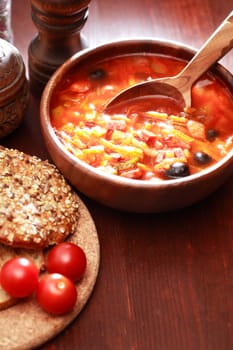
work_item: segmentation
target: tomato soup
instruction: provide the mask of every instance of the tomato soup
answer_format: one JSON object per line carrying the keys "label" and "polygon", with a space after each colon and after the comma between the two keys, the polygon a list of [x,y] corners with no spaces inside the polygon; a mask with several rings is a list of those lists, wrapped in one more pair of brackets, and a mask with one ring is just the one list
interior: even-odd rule
{"label": "tomato soup", "polygon": [[67,150],[82,161],[98,169],[115,175],[133,179],[157,181],[183,177],[196,173],[215,163],[227,154],[233,146],[233,97],[225,85],[213,76],[209,74],[203,75],[194,85],[192,89],[192,106],[181,111],[166,103],[162,99],[154,106],[147,103],[146,99],[140,103],[130,104],[121,112],[108,114],[104,112],[104,108],[110,99],[123,89],[140,82],[157,78],[176,75],[182,70],[186,62],[166,56],[160,56],[145,53],[111,58],[92,64],[85,65],[80,69],[72,71],[57,88],[51,103],[51,122],[56,134]]}

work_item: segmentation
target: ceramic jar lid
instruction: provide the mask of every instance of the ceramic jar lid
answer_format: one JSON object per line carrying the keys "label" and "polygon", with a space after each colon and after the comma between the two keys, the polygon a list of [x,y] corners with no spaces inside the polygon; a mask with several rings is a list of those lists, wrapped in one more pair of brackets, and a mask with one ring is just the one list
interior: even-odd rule
{"label": "ceramic jar lid", "polygon": [[6,41],[0,38],[0,138],[4,137],[10,133],[18,127],[23,119],[24,114],[28,103],[29,93],[29,89],[28,84],[25,73],[25,68],[23,60],[19,52],[13,45]]}

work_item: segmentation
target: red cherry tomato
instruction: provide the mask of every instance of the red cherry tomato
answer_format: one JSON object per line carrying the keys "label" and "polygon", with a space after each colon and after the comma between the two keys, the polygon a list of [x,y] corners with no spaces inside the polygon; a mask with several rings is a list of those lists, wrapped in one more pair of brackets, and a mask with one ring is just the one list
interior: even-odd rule
{"label": "red cherry tomato", "polygon": [[36,289],[38,284],[39,272],[35,264],[30,260],[26,258],[21,257],[17,257],[9,260],[2,266],[0,277],[0,282],[3,289],[12,296],[16,298],[23,298],[28,296],[32,294]]}
{"label": "red cherry tomato", "polygon": [[61,315],[67,313],[72,310],[77,300],[77,290],[75,284],[71,280],[64,276],[55,272],[54,274],[47,274],[43,276],[39,282],[37,290],[37,300],[39,304],[43,309],[49,313],[56,315]]}
{"label": "red cherry tomato", "polygon": [[81,279],[85,271],[87,262],[86,260],[86,256],[82,248],[73,243],[68,242],[64,242],[57,245],[51,249],[48,255],[47,260],[47,269],[49,273],[59,273],[67,277],[75,282]]}

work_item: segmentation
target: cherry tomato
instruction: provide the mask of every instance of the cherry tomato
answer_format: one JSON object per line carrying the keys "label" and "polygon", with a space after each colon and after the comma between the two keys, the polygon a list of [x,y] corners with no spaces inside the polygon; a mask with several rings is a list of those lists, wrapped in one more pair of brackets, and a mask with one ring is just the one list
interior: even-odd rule
{"label": "cherry tomato", "polygon": [[75,282],[81,279],[85,271],[87,262],[86,260],[86,256],[82,248],[73,243],[68,242],[64,242],[57,245],[51,249],[48,255],[47,260],[47,269],[49,273],[59,273],[67,277]]}
{"label": "cherry tomato", "polygon": [[77,300],[77,290],[75,284],[71,280],[66,277],[62,275],[57,273],[47,274],[43,276],[39,282],[37,290],[37,300],[39,304],[43,309],[49,313],[56,315],[61,315],[67,313],[72,310]]}
{"label": "cherry tomato", "polygon": [[17,257],[9,260],[2,266],[0,277],[0,282],[3,289],[12,296],[16,298],[23,298],[28,296],[32,294],[36,289],[38,284],[39,272],[35,264],[30,260],[26,258],[22,257]]}

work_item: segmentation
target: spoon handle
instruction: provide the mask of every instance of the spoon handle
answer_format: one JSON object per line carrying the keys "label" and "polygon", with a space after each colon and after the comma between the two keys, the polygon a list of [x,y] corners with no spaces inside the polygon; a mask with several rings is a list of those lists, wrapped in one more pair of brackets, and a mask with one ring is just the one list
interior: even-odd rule
{"label": "spoon handle", "polygon": [[197,53],[178,76],[184,77],[186,88],[183,90],[187,89],[187,86],[191,87],[196,80],[214,63],[216,62],[228,52],[232,49],[233,45],[233,10],[228,16],[213,33]]}
{"label": "spoon handle", "polygon": [[182,101],[181,103],[188,107],[191,106],[191,92],[192,86],[200,76],[204,73],[215,63],[233,48],[233,10],[213,33],[201,48],[178,75],[147,81],[137,84],[122,91],[110,101],[104,111],[108,110],[121,102],[134,99],[141,96],[146,96],[157,95],[168,96],[178,101]]}

